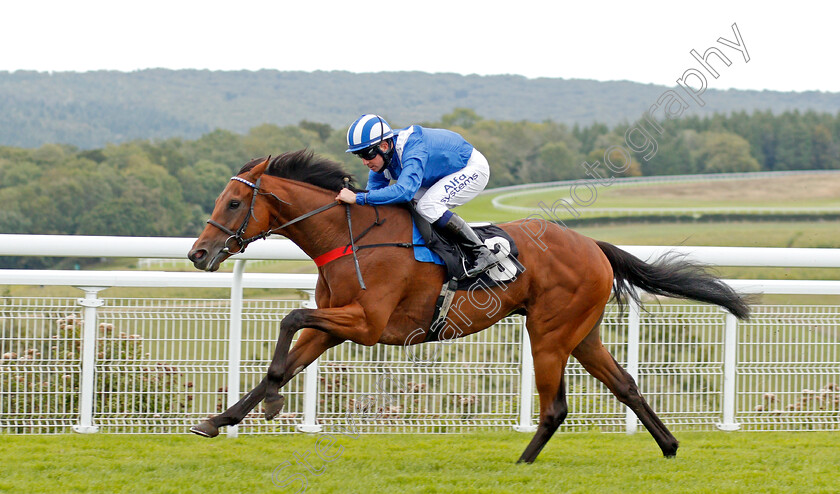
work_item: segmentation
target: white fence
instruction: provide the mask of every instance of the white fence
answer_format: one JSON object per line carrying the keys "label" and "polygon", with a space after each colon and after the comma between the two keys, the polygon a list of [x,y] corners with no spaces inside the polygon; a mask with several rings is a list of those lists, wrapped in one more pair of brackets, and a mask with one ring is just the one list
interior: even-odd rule
{"label": "white fence", "polygon": [[[238,261],[234,273],[193,273],[0,270],[0,284],[70,285],[82,288],[82,298],[0,298],[0,433],[91,432],[184,432],[192,424],[219,411],[257,383],[265,371],[283,314],[300,305],[302,300],[243,300],[242,287],[314,288],[314,276],[244,273],[245,261]],[[741,323],[717,307],[695,304],[649,304],[646,312],[633,306],[623,315],[610,306],[603,325],[604,341],[619,362],[636,376],[643,393],[666,423],[675,429],[840,430],[840,306],[759,305],[751,322]],[[515,316],[466,339],[432,345],[441,356],[433,364],[417,365],[400,347],[339,345],[284,388],[288,406],[274,422],[264,422],[257,411],[228,434],[328,430],[351,426],[366,432],[455,432],[488,426],[532,430],[537,413],[530,359],[521,316]],[[0,235],[0,255],[175,257],[187,251],[192,239],[139,239]],[[635,431],[637,420],[572,359],[567,374],[570,413],[562,430]],[[761,249],[691,248],[690,256],[712,264],[840,267],[840,251],[829,249]],[[104,297],[109,286],[231,286],[231,299],[133,299]],[[840,281],[730,281],[737,288],[749,292],[840,295]],[[254,244],[247,253],[250,259],[306,258],[286,241],[271,240]],[[655,247],[624,247],[644,259],[664,249]]]}

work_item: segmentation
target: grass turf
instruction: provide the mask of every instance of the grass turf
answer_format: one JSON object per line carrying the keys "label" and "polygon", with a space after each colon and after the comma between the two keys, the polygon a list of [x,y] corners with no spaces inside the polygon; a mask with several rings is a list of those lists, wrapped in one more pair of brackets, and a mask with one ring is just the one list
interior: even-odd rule
{"label": "grass turf", "polygon": [[[587,206],[575,205],[584,217],[591,208],[684,208],[702,210],[709,208],[716,210],[722,208],[731,212],[759,207],[776,209],[799,208],[826,208],[835,212],[840,206],[840,174],[826,175],[795,175],[735,180],[721,180],[678,183],[627,184],[610,186],[595,184],[596,197],[592,198],[587,191],[579,191],[580,198]],[[455,210],[468,221],[490,221],[497,222],[510,221],[525,217],[535,212],[545,214],[541,211],[509,211],[496,209],[492,203],[493,198],[504,195],[501,202],[506,205],[538,208],[540,201],[549,207],[560,199],[570,200],[570,189],[568,185],[545,189],[528,189],[517,191],[487,192]],[[564,207],[558,206],[556,212],[564,219],[571,217]],[[610,216],[623,216],[619,212]],[[589,211],[590,216],[596,212]]]}
{"label": "grass turf", "polygon": [[[318,440],[324,447],[331,438],[324,435],[260,436],[208,440],[187,435],[135,436],[108,435],[2,436],[4,467],[0,472],[0,491],[17,492],[302,492],[304,478],[306,492],[507,493],[538,492],[590,493],[671,491],[708,493],[775,492],[837,492],[840,457],[836,432],[792,433],[678,433],[682,446],[676,459],[664,459],[648,433],[632,435],[589,433],[555,435],[533,466],[514,463],[530,439],[530,435],[511,432],[484,432],[471,434],[436,436],[403,435],[337,436],[323,455],[336,457],[328,463],[316,456]],[[309,471],[294,458],[307,458]]]}
{"label": "grass turf", "polygon": [[[809,207],[828,208],[836,210],[840,207],[840,174],[824,175],[809,175],[805,174],[758,178],[696,181],[669,183],[640,183],[612,186],[594,185],[595,196],[590,199],[591,190],[579,193],[584,201],[595,201],[580,209],[591,208],[730,208],[734,209],[759,207],[776,209]],[[566,186],[549,189],[516,192],[513,196],[507,194],[502,203],[513,206],[537,207],[540,202],[551,205],[557,199],[570,197],[570,187]]]}

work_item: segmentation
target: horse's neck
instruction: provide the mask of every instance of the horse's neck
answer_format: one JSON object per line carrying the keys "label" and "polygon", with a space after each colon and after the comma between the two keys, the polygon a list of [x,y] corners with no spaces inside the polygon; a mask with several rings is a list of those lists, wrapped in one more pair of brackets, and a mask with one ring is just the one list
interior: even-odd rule
{"label": "horse's neck", "polygon": [[[313,258],[333,249],[347,245],[350,240],[346,212],[346,205],[342,204],[314,215],[290,226],[279,232],[294,242],[308,255]],[[278,183],[286,192],[284,199],[291,205],[282,204],[276,214],[281,222],[287,222],[334,202],[337,193],[302,183],[279,178],[283,184]],[[353,208],[354,231],[358,231],[358,226],[369,223],[370,213],[361,208]]]}

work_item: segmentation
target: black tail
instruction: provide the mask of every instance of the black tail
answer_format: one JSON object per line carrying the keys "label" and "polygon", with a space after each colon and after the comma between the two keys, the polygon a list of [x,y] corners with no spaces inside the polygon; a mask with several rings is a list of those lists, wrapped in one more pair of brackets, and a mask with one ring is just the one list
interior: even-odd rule
{"label": "black tail", "polygon": [[639,297],[635,290],[630,290],[626,283],[656,295],[697,300],[724,307],[740,319],[749,319],[750,307],[745,299],[718,278],[705,271],[702,266],[685,260],[681,255],[674,253],[664,256],[652,264],[647,263],[609,243],[597,241],[598,245],[604,253],[611,264],[614,274],[614,297],[621,306],[629,297],[640,303]]}

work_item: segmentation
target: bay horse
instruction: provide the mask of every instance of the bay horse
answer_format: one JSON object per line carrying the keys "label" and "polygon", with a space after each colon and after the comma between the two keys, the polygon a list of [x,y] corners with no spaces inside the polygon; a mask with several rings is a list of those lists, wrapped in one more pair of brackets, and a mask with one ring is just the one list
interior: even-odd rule
{"label": "bay horse", "polygon": [[[401,248],[412,243],[412,221],[407,207],[356,205],[338,207],[335,197],[349,177],[340,165],[303,149],[272,158],[251,160],[233,177],[217,199],[211,218],[187,256],[198,270],[215,271],[226,258],[244,249],[250,242],[280,232],[312,258],[346,252],[351,240],[347,221],[352,216],[355,254],[340,256],[318,268],[315,309],[294,309],[282,319],[272,360],[262,381],[231,408],[192,427],[191,432],[211,438],[219,434],[219,427],[237,424],[262,400],[267,421],[274,419],[284,404],[278,390],[326,350],[348,340],[363,345],[410,345],[424,340],[415,337],[417,328],[428,332],[445,274],[443,266],[415,261],[411,248]],[[606,242],[596,241],[551,222],[528,219],[498,225],[514,239],[524,271],[506,285],[486,286],[482,300],[479,294],[458,290],[455,300],[470,299],[473,303],[457,303],[460,320],[448,321],[459,329],[453,336],[466,336],[487,328],[511,313],[525,314],[541,408],[536,432],[518,461],[532,463],[567,415],[564,373],[570,354],[634,412],[668,458],[676,455],[678,442],[641,395],[633,378],[620,366],[600,341],[599,327],[611,292],[620,304],[638,296],[634,286],[653,294],[695,300],[720,305],[742,320],[749,316],[750,306],[739,294],[701,267],[673,255],[649,264]],[[300,337],[290,351],[293,336],[300,330]],[[492,296],[495,310],[487,310]],[[368,288],[359,286],[363,277]]]}

